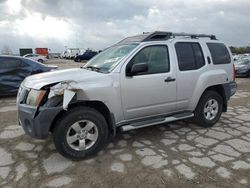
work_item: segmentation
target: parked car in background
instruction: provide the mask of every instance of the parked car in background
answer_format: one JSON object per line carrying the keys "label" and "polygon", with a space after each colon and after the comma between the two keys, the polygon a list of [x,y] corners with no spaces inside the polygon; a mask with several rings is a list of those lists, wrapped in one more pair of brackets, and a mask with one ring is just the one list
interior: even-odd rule
{"label": "parked car in background", "polygon": [[66,58],[66,53],[68,52],[64,51],[60,54],[60,57],[61,59]]}
{"label": "parked car in background", "polygon": [[51,66],[45,65],[30,59],[17,56],[0,56],[0,96],[11,95],[12,95],[16,94],[21,83],[26,77],[37,73],[47,72],[52,70],[56,70],[58,66]]}
{"label": "parked car in background", "polygon": [[233,60],[236,61],[240,60],[242,58],[241,55],[236,54],[234,55],[233,56]]}
{"label": "parked car in background", "polygon": [[74,59],[74,57],[80,53],[80,49],[78,48],[69,48],[65,51],[67,52],[63,54],[65,54],[65,58],[68,59]]}
{"label": "parked car in background", "polygon": [[37,61],[41,63],[42,63],[48,60],[47,57],[37,54],[27,54],[23,56],[23,57],[31,59],[35,61]]}
{"label": "parked car in background", "polygon": [[238,60],[234,62],[235,66],[236,76],[239,77],[241,76],[250,77],[250,57],[248,58],[243,58]]}
{"label": "parked car in background", "polygon": [[244,58],[250,58],[250,54],[246,53],[244,54],[237,54],[233,55],[233,60],[236,61],[237,61]]}
{"label": "parked car in background", "polygon": [[76,55],[74,59],[75,62],[81,62],[83,60],[89,60],[97,54],[98,54],[98,52],[90,50],[86,50],[83,54],[80,55]]}

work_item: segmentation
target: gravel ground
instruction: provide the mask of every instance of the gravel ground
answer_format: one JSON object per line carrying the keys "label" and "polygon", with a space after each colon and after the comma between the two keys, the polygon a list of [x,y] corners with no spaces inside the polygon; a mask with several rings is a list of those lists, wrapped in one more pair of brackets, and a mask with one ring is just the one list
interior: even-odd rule
{"label": "gravel ground", "polygon": [[75,68],[78,68],[84,65],[86,65],[84,64],[88,61],[83,61],[79,63],[80,62],[74,62],[74,60],[60,59],[52,59],[44,63],[47,64],[57,65],[59,69]]}
{"label": "gravel ground", "polygon": [[[182,121],[150,127],[124,133],[120,133],[114,138],[110,142],[106,148],[95,157],[78,162],[73,162],[62,157],[57,153],[51,138],[44,140],[35,140],[24,134],[22,128],[17,125],[16,115],[15,98],[0,98],[0,187],[91,187],[182,187],[188,188],[193,187],[250,187],[250,79],[245,79],[237,79],[238,91],[236,95],[232,97],[229,105],[228,112],[223,114],[219,122],[212,128],[202,128],[194,124]],[[80,64],[58,59],[49,63],[58,65],[61,68],[80,67],[83,63]]]}

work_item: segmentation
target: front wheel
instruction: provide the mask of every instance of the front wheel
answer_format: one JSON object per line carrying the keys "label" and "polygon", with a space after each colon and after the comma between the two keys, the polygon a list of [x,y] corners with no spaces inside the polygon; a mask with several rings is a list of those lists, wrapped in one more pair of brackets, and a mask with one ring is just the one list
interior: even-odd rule
{"label": "front wheel", "polygon": [[211,127],[219,120],[222,113],[223,100],[222,98],[217,92],[213,91],[206,91],[202,96],[195,110],[194,115],[194,120],[200,125],[204,127]]}
{"label": "front wheel", "polygon": [[106,121],[104,117],[99,112],[92,108],[86,107],[78,107],[70,110],[57,122],[56,126],[53,130],[53,137],[55,146],[59,153],[63,155],[63,156],[72,160],[80,160],[96,154],[96,153],[102,149],[107,141],[108,135],[108,126]]}

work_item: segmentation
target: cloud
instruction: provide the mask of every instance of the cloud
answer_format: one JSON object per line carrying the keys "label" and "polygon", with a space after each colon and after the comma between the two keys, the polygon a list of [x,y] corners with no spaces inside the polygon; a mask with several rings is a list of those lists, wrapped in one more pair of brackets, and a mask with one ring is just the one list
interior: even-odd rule
{"label": "cloud", "polygon": [[215,34],[220,39],[231,45],[246,45],[250,43],[249,35],[250,31],[249,19],[250,15],[250,4],[249,0],[205,0],[201,1],[197,0],[175,0],[177,1],[167,0],[162,1],[156,0],[125,0],[127,1],[113,0],[98,1],[74,0],[75,1],[61,0],[54,1],[48,0],[0,0],[0,50],[2,45],[9,45],[15,52],[20,47],[24,46],[33,48],[42,46],[50,48],[54,51],[59,51],[63,50],[65,46],[101,49],[106,47],[116,42],[129,35],[137,34],[146,31],[163,30],[181,32],[189,32]]}

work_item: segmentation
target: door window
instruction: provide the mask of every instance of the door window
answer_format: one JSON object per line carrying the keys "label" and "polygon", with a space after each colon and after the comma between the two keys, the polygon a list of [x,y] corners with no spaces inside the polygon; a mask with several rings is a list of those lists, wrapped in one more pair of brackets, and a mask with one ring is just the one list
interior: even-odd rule
{"label": "door window", "polygon": [[179,70],[182,71],[195,70],[200,68],[204,66],[205,64],[204,56],[203,55],[202,50],[199,43],[185,42],[179,42],[175,44],[175,46],[178,62]]}
{"label": "door window", "polygon": [[157,45],[153,46],[149,46],[144,48],[136,54],[127,66],[126,71],[126,72],[130,72],[131,70],[132,65],[140,63],[147,63],[148,67],[148,71],[141,74],[152,74],[169,72],[170,70],[170,66],[168,49],[167,46],[163,45]]}

